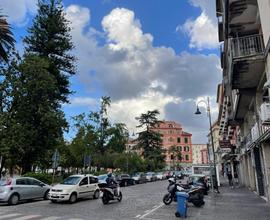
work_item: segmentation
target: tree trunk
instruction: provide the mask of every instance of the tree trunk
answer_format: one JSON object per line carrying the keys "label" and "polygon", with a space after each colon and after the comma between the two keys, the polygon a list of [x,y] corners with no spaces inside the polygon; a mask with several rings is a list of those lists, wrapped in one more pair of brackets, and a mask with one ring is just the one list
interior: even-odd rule
{"label": "tree trunk", "polygon": [[0,167],[0,180],[2,176],[2,172],[4,167],[5,162],[5,158],[3,157],[2,156]]}

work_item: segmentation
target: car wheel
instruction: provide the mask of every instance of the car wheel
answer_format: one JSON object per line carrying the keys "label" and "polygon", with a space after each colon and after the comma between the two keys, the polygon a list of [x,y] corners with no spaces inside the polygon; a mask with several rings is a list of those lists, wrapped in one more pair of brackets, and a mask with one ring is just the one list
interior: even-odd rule
{"label": "car wheel", "polygon": [[49,200],[49,190],[47,190],[44,195],[43,199],[45,200]]}
{"label": "car wheel", "polygon": [[94,197],[94,199],[98,199],[100,195],[100,191],[98,190],[97,189],[94,193],[93,199]]}
{"label": "car wheel", "polygon": [[77,200],[77,194],[76,193],[72,193],[69,199],[69,202],[72,204],[76,202]]}
{"label": "car wheel", "polygon": [[12,194],[9,199],[8,202],[9,205],[17,205],[19,201],[19,196],[16,192],[15,194]]}

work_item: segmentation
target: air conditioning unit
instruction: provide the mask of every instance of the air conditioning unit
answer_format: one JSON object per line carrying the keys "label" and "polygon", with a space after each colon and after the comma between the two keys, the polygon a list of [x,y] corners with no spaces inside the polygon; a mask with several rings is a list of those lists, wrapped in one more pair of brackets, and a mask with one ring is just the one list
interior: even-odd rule
{"label": "air conditioning unit", "polygon": [[263,103],[260,108],[261,113],[260,116],[263,124],[270,124],[270,103]]}

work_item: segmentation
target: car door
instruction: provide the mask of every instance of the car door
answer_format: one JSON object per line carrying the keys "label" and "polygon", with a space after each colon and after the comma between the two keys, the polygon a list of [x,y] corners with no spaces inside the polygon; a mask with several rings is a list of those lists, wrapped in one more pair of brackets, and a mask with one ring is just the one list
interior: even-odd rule
{"label": "car door", "polygon": [[89,182],[89,178],[88,177],[84,177],[80,182],[78,188],[78,197],[80,198],[87,197],[91,195],[90,192]]}
{"label": "car door", "polygon": [[23,200],[31,198],[31,188],[28,184],[27,178],[18,178],[17,180],[16,178],[16,183],[14,189],[14,191],[18,192],[20,197],[20,200]]}
{"label": "car door", "polygon": [[27,180],[30,190],[30,194],[31,198],[39,198],[44,196],[42,195],[41,195],[43,191],[43,188],[41,186],[39,181],[35,179],[31,178],[27,178]]}
{"label": "car door", "polygon": [[90,182],[89,184],[90,194],[93,195],[94,195],[95,190],[98,188],[98,179],[94,177],[90,176],[89,178]]}

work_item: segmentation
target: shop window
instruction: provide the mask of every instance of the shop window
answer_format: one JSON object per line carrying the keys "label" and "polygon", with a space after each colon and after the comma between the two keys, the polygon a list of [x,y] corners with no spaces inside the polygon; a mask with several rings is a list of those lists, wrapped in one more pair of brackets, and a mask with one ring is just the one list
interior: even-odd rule
{"label": "shop window", "polygon": [[178,144],[179,143],[181,143],[181,138],[179,136],[177,139]]}

